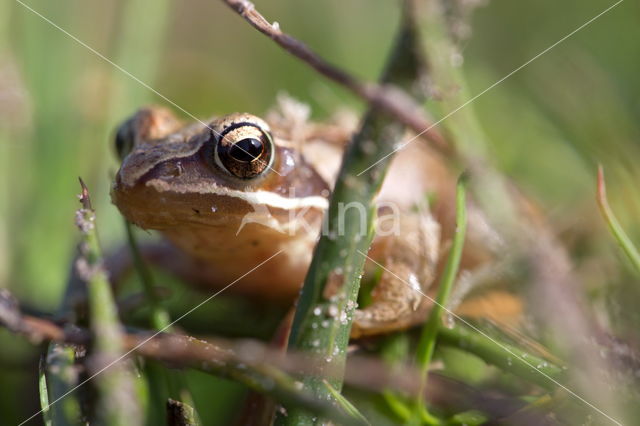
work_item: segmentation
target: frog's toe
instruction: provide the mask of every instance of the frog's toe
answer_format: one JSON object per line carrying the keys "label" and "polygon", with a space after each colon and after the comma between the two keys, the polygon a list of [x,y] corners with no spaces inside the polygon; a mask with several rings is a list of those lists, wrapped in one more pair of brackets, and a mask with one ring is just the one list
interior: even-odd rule
{"label": "frog's toe", "polygon": [[426,298],[419,285],[415,287],[409,285],[394,274],[383,274],[382,278],[374,290],[373,295],[373,302],[365,308],[354,312],[354,319],[351,334],[353,338],[369,335],[385,333],[404,329],[420,323],[425,319],[428,308],[431,304],[430,298]]}

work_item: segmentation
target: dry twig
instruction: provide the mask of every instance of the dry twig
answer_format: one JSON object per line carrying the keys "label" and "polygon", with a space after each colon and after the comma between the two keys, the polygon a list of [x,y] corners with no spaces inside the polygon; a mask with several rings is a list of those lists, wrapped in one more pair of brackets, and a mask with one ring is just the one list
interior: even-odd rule
{"label": "dry twig", "polygon": [[348,89],[367,102],[371,106],[381,109],[423,137],[432,142],[435,148],[442,152],[450,152],[451,148],[443,136],[425,116],[423,108],[402,90],[392,85],[379,85],[374,83],[362,81],[326,61],[302,42],[282,31],[278,25],[272,24],[261,14],[256,10],[254,4],[247,0],[223,0],[227,5],[241,16],[251,25],[259,31],[270,38],[288,52],[301,60],[324,76]]}
{"label": "dry twig", "polygon": [[[281,380],[283,373],[312,375],[318,374],[320,369],[325,377],[335,374],[325,361],[307,353],[296,352],[285,354],[261,342],[244,340],[234,341],[219,339],[207,341],[189,336],[172,333],[164,333],[148,338],[156,333],[147,330],[122,334],[124,351],[134,350],[137,355],[163,362],[175,368],[191,368],[235,380],[243,383],[247,381],[238,374],[248,374],[254,372]],[[418,372],[414,366],[404,365],[391,367],[380,359],[353,354],[349,356],[344,381],[357,388],[376,392],[382,389],[392,389],[407,395],[416,395],[419,389]],[[80,347],[91,343],[91,333],[86,329],[71,325],[62,325],[48,319],[25,315],[20,312],[18,305],[8,291],[1,291],[0,296],[0,325],[36,341],[48,341],[73,344]],[[430,403],[440,406],[454,406],[468,409],[482,407],[483,411],[496,418],[511,414],[521,408],[523,404],[511,398],[499,395],[487,395],[468,386],[431,372],[428,379],[433,385],[427,391],[425,397]],[[486,346],[467,332],[460,333],[447,329],[446,341],[472,349],[479,347],[478,355],[486,351]],[[303,395],[303,404],[312,403]],[[260,383],[252,382],[253,387],[259,387]],[[520,374],[519,369],[513,369],[514,374]]]}
{"label": "dry twig", "polygon": [[[164,333],[148,338],[156,333],[149,330],[123,334],[123,345],[125,350],[135,349],[136,354],[162,361],[174,367],[189,367],[201,369],[203,365],[210,364],[220,368],[231,362],[248,366],[265,365],[290,373],[317,374],[320,368],[324,374],[331,376],[332,372],[324,359],[319,359],[307,353],[290,353],[284,354],[279,350],[257,341],[249,340],[230,341],[222,339],[208,340],[172,333]],[[0,326],[10,329],[14,333],[23,335],[38,342],[47,341],[77,345],[87,345],[91,343],[91,333],[86,329],[77,326],[61,325],[47,319],[22,314],[10,293],[7,290],[0,292]],[[378,390],[384,388],[395,389],[411,396],[418,391],[417,370],[412,366],[403,366],[399,369],[391,368],[380,359],[352,354],[349,358],[345,381],[361,389]],[[452,336],[450,340],[454,341],[456,337]]]}

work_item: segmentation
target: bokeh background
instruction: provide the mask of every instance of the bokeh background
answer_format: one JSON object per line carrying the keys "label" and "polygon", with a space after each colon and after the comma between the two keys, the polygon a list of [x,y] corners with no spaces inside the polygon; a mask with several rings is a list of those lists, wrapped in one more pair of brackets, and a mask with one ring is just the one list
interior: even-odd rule
{"label": "bokeh background", "polygon": [[[118,167],[112,144],[114,127],[141,105],[166,102],[87,48],[87,45],[199,118],[241,110],[261,115],[274,101],[277,93],[285,92],[311,105],[314,117],[321,119],[344,107],[361,111],[364,105],[343,89],[321,77],[256,32],[220,2],[213,0],[130,0],[124,1],[28,0],[24,3],[70,34],[66,34],[14,0],[0,2],[0,287],[7,287],[28,307],[49,312],[57,308],[75,250],[77,234],[73,221],[79,187],[76,177],[83,176],[91,191],[104,247],[113,249],[125,240],[121,219],[109,199],[110,178]],[[627,0],[477,100],[473,105],[491,142],[491,152],[499,169],[538,201],[583,268],[593,267],[591,278],[583,283],[586,296],[606,314],[600,319],[627,337],[640,325],[640,285],[629,278],[627,267],[599,218],[594,200],[596,163],[604,164],[612,206],[635,241],[640,241],[638,184],[640,137],[640,3]],[[605,0],[529,1],[487,0],[474,12],[463,49],[464,69],[472,93],[477,94],[612,4]],[[256,2],[260,12],[334,63],[363,78],[373,81],[378,76],[400,15],[397,0],[274,0]],[[39,348],[0,329],[0,424],[15,424],[37,410],[37,363]],[[202,415],[208,424],[223,423],[242,390],[234,385],[217,383],[214,391],[193,392],[204,397]],[[194,384],[205,390],[212,384],[194,374]],[[191,321],[211,322],[205,314]]]}

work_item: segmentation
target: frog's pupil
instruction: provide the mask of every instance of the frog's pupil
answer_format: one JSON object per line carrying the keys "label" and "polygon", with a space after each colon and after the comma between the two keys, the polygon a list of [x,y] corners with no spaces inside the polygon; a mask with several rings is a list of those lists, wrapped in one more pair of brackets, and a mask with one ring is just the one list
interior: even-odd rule
{"label": "frog's pupil", "polygon": [[231,148],[229,152],[230,156],[239,161],[246,162],[250,162],[259,157],[263,150],[263,145],[261,141],[257,139],[253,138],[246,138],[235,143]]}

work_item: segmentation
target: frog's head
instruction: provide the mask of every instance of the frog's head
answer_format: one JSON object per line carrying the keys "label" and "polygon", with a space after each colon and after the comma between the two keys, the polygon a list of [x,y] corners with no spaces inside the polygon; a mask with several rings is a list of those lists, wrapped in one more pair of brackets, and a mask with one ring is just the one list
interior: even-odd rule
{"label": "frog's head", "polygon": [[304,159],[292,143],[280,138],[263,119],[244,113],[236,113],[213,120],[207,123],[201,122],[185,126],[166,109],[154,107],[142,109],[121,125],[116,136],[116,149],[123,162],[112,187],[112,200],[126,218],[144,228],[167,230],[180,225],[200,225],[239,228],[248,221],[283,231],[291,226],[291,219],[317,222],[327,204],[328,185]]}

